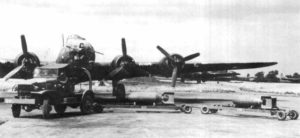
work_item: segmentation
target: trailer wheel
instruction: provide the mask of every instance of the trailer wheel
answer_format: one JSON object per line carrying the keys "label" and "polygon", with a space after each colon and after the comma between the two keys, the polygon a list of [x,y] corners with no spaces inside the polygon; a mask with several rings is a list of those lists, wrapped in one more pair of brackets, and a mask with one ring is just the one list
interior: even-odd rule
{"label": "trailer wheel", "polygon": [[201,107],[201,113],[204,114],[209,114],[210,113],[210,109],[206,106],[202,106],[204,107]]}
{"label": "trailer wheel", "polygon": [[184,106],[183,109],[184,113],[189,114],[192,112],[192,107],[190,106]]}
{"label": "trailer wheel", "polygon": [[54,108],[57,114],[61,115],[64,114],[66,109],[66,105],[55,105]]}
{"label": "trailer wheel", "polygon": [[93,112],[93,97],[91,93],[86,93],[83,97],[81,101],[80,108],[81,112],[84,114],[89,114]]}
{"label": "trailer wheel", "polygon": [[287,116],[285,112],[283,111],[279,111],[278,110],[277,115],[278,120],[282,121],[286,119]]}
{"label": "trailer wheel", "polygon": [[17,118],[20,117],[21,109],[21,105],[15,104],[13,104],[11,108],[12,109],[12,113],[13,117]]}
{"label": "trailer wheel", "polygon": [[41,106],[43,114],[43,118],[47,119],[48,118],[50,117],[50,113],[52,109],[51,105],[49,103],[50,100],[48,99],[44,99],[43,101],[42,108]]}
{"label": "trailer wheel", "polygon": [[294,110],[290,110],[288,113],[288,117],[289,116],[291,120],[297,120],[299,116],[298,112]]}

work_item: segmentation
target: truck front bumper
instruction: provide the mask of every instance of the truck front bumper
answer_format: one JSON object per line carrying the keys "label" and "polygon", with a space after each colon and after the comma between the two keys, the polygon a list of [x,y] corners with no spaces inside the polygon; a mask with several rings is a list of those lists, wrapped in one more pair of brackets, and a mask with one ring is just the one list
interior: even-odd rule
{"label": "truck front bumper", "polygon": [[36,103],[36,99],[20,99],[10,98],[6,98],[8,99],[4,99],[4,103],[11,104],[35,104]]}

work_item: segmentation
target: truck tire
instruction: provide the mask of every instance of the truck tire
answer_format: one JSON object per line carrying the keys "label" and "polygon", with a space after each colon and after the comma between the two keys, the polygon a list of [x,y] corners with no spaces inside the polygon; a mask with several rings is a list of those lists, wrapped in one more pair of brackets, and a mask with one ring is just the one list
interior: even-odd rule
{"label": "truck tire", "polygon": [[12,113],[13,117],[17,118],[20,117],[21,109],[21,105],[15,104],[13,104],[11,108],[12,109]]}
{"label": "truck tire", "polygon": [[88,93],[87,93],[85,94],[84,95],[81,101],[80,108],[82,114],[89,114],[93,112],[93,100],[94,102],[92,94]]}
{"label": "truck tire", "polygon": [[278,110],[277,115],[278,120],[282,121],[286,119],[287,116],[285,112],[283,111],[279,111]]}
{"label": "truck tire", "polygon": [[48,118],[50,117],[50,113],[52,109],[52,108],[50,104],[50,100],[48,99],[44,99],[43,101],[42,108],[43,118],[47,119]]}
{"label": "truck tire", "polygon": [[65,113],[66,107],[66,105],[54,105],[54,108],[57,114],[61,115]]}
{"label": "truck tire", "polygon": [[299,116],[298,112],[294,110],[290,110],[288,113],[288,117],[289,116],[291,120],[297,120]]}
{"label": "truck tire", "polygon": [[210,109],[206,106],[202,106],[204,107],[201,107],[201,113],[204,114],[209,114],[210,113]]}

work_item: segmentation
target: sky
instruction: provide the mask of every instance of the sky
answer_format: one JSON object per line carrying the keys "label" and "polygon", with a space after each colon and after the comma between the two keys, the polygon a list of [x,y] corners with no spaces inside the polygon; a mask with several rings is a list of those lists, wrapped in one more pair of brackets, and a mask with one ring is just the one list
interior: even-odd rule
{"label": "sky", "polygon": [[278,65],[265,68],[238,71],[244,75],[249,72],[252,75],[259,71],[268,71],[277,69],[280,73],[287,74],[291,74],[295,72],[300,72],[300,65],[298,61],[300,58],[300,0],[166,0],[162,1],[158,0],[108,0],[110,1],[93,0],[0,0],[0,49],[1,47],[0,56],[4,59],[14,59],[17,54],[21,53],[21,46],[20,35],[25,34],[27,41],[29,51],[37,54],[42,61],[55,61],[59,51],[62,46],[62,33],[66,36],[69,34],[78,34],[87,39],[94,47],[98,51],[104,53],[103,56],[97,55],[97,62],[110,62],[117,55],[121,54],[121,38],[124,37],[127,43],[127,48],[128,54],[134,58],[136,62],[145,62],[158,61],[164,56],[155,48],[158,44],[170,53],[178,53],[184,56],[198,52],[200,52],[200,56],[190,62],[213,63],[250,62],[268,62],[277,61]]}

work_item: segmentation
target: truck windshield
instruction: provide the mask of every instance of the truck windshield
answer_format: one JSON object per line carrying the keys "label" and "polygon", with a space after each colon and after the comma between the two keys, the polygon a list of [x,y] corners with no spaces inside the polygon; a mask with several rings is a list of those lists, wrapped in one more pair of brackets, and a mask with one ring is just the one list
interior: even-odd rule
{"label": "truck windshield", "polygon": [[36,68],[34,72],[34,76],[35,78],[48,77],[53,77],[51,78],[56,77],[58,76],[58,69],[50,69],[40,68]]}

